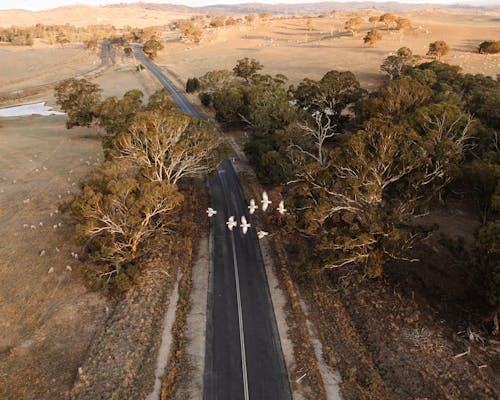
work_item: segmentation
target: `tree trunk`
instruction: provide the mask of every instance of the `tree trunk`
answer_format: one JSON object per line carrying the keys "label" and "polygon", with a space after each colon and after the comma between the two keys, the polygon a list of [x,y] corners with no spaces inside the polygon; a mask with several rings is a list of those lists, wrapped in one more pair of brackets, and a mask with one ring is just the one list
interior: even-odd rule
{"label": "tree trunk", "polygon": [[370,278],[379,278],[382,276],[384,263],[385,259],[384,257],[384,253],[382,249],[377,247],[372,252],[368,258],[367,268],[367,272]]}
{"label": "tree trunk", "polygon": [[500,329],[499,318],[498,319],[499,310],[495,311],[493,318],[494,329],[493,330],[492,335],[497,335],[500,333]]}

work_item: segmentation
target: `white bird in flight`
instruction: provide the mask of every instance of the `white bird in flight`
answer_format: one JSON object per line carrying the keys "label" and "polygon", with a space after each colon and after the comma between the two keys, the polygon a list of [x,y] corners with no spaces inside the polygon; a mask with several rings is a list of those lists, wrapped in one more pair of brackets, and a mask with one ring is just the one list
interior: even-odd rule
{"label": "white bird in flight", "polygon": [[257,207],[254,199],[251,199],[250,201],[250,205],[248,207],[250,214],[253,214],[258,207]]}
{"label": "white bird in flight", "polygon": [[237,222],[235,221],[234,216],[230,216],[226,224],[229,230],[232,231],[234,227],[238,226],[237,225]]}
{"label": "white bird in flight", "polygon": [[251,227],[251,224],[248,223],[245,216],[242,216],[241,219],[241,225],[240,225],[242,229],[243,234],[246,234],[248,230],[249,227]]}
{"label": "white bird in flight", "polygon": [[257,235],[259,240],[264,238],[264,237],[269,235],[269,233],[265,231],[262,231],[262,230],[258,232]]}
{"label": "white bird in flight", "polygon": [[217,211],[213,209],[210,206],[206,211],[207,214],[210,219],[213,215],[217,214]]}
{"label": "white bird in flight", "polygon": [[261,200],[262,206],[262,210],[265,212],[270,204],[272,203],[268,198],[267,192],[264,191],[262,196],[263,198],[263,200]]}
{"label": "white bird in flight", "polygon": [[278,207],[278,212],[282,215],[284,215],[287,210],[284,207],[284,200],[281,200]]}

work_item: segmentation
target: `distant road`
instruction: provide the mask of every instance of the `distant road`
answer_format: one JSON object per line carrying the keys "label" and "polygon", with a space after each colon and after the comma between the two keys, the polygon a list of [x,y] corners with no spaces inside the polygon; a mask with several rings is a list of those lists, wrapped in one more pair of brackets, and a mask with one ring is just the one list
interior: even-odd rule
{"label": "distant road", "polygon": [[[211,205],[218,213],[211,219],[211,235],[213,239],[212,264],[209,283],[204,384],[204,400],[291,400],[291,393],[265,270],[254,225],[245,236],[238,227],[231,233],[227,228],[225,223],[230,216],[235,216],[238,222],[243,214],[253,224],[238,178],[231,163],[226,160],[219,167],[215,176],[209,178],[209,186]],[[140,45],[135,45],[134,50],[137,59],[155,75],[158,79],[170,92],[182,111],[197,118],[202,118],[200,114],[184,95],[142,51]]]}
{"label": "distant road", "polygon": [[101,44],[101,55],[102,65],[110,65],[112,64],[111,53],[111,45],[109,39],[103,39],[102,43]]}
{"label": "distant road", "polygon": [[159,67],[154,64],[142,51],[141,46],[136,44],[134,48],[135,57],[146,67],[155,75],[162,85],[168,89],[173,99],[178,105],[182,112],[189,114],[196,118],[202,118],[201,114],[197,110],[190,102],[186,97],[164,74]]}

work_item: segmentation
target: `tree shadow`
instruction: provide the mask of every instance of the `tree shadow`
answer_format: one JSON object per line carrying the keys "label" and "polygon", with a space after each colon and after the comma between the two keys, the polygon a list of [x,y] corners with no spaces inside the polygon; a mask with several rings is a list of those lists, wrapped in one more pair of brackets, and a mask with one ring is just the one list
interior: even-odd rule
{"label": "tree shadow", "polygon": [[455,46],[450,49],[453,51],[457,51],[467,53],[471,53],[478,54],[478,45],[486,39],[466,39],[468,40],[463,40],[460,44]]}

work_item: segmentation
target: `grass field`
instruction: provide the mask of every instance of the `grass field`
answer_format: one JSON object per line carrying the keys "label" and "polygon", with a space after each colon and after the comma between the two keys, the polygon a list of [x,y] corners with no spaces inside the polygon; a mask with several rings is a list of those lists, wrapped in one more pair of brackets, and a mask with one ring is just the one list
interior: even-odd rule
{"label": "grass field", "polygon": [[[182,43],[174,32],[167,39],[164,50],[159,53],[158,63],[167,67],[185,81],[189,77],[202,75],[208,71],[216,69],[232,69],[238,59],[245,57],[257,58],[265,67],[263,73],[286,75],[294,84],[306,77],[317,79],[331,69],[353,71],[364,87],[369,88],[383,82],[385,76],[379,69],[382,62],[387,56],[401,47],[408,46],[415,54],[426,55],[430,41],[445,40],[450,46],[450,53],[442,60],[460,66],[467,72],[485,74],[494,76],[500,72],[500,55],[481,56],[474,47],[485,39],[496,40],[500,35],[500,29],[493,16],[481,15],[473,16],[451,14],[437,11],[429,14],[411,13],[406,15],[412,22],[413,28],[406,31],[383,31],[383,39],[372,47],[364,46],[362,38],[374,26],[366,22],[354,37],[343,29],[348,13],[337,13],[332,16],[312,19],[312,31],[307,30],[305,18],[279,19],[258,22],[253,26],[248,25],[223,28],[206,33],[201,44],[197,45]],[[373,12],[360,14],[365,22],[369,15],[380,15]],[[379,23],[378,29],[384,29]]]}
{"label": "grass field", "polygon": [[[34,399],[66,399],[94,334],[104,323],[107,309],[111,306],[110,301],[99,294],[90,292],[84,286],[79,272],[85,263],[81,260],[75,260],[70,253],[82,251],[72,238],[73,230],[66,217],[57,212],[58,205],[79,190],[79,182],[102,157],[100,140],[95,130],[86,128],[65,129],[66,116],[4,118],[0,119],[0,234],[2,241],[0,248],[0,400]],[[148,95],[158,87],[149,75],[136,73],[132,68],[121,68],[118,72],[112,68],[94,80],[103,87],[103,97],[114,95],[120,96],[128,90],[138,88]],[[50,92],[35,100],[55,102]]]}

